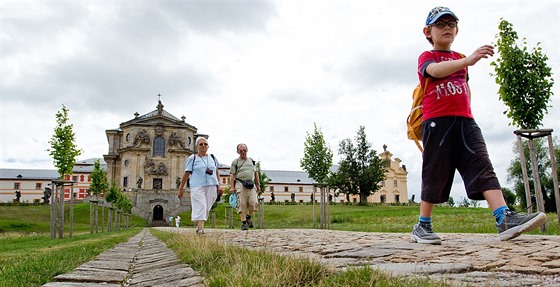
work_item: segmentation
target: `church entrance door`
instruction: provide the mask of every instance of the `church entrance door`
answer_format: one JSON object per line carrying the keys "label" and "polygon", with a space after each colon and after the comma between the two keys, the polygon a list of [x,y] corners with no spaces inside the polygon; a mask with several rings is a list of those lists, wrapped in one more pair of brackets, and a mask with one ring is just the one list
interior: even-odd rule
{"label": "church entrance door", "polygon": [[151,220],[163,220],[163,216],[164,212],[163,211],[163,207],[160,205],[156,205],[153,210],[153,219]]}

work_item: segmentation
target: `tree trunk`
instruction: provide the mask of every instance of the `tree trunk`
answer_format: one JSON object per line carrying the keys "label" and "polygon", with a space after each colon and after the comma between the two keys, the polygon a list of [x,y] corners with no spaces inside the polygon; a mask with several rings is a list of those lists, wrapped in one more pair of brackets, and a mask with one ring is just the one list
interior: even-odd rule
{"label": "tree trunk", "polygon": [[[94,212],[95,221],[94,219],[95,227],[95,233],[98,233],[98,218],[99,216],[98,212],[99,202],[100,201],[96,200]],[[97,199],[97,195],[96,198]]]}
{"label": "tree trunk", "polygon": [[50,205],[51,203],[50,210],[50,222],[51,224],[50,229],[50,233],[51,239],[56,239],[57,221],[58,216],[57,214],[58,200],[57,202],[58,189],[57,191],[58,186],[53,182],[52,181],[53,194],[52,192],[51,198]]}
{"label": "tree trunk", "polygon": [[60,187],[59,206],[59,215],[58,219],[59,225],[59,238],[63,238],[64,224],[64,185],[61,185]]}
{"label": "tree trunk", "polygon": [[93,214],[94,204],[91,199],[92,199],[92,196],[90,196],[89,199],[90,199],[89,201],[90,213],[89,211],[90,219],[90,234],[93,234],[93,223],[94,219],[93,218]]}
{"label": "tree trunk", "polygon": [[[528,144],[529,142],[529,147],[531,159],[531,163],[533,172],[533,176],[537,206],[538,210],[544,213],[546,212],[545,210],[541,184],[536,155],[533,139],[529,139]],[[541,225],[541,231],[544,232],[546,231],[546,224]]]}
{"label": "tree trunk", "polygon": [[72,183],[70,190],[70,208],[69,212],[70,224],[69,237],[72,238],[73,236],[73,216],[74,198],[73,194],[74,196],[73,190],[74,192],[74,187]]}
{"label": "tree trunk", "polygon": [[104,233],[104,223],[105,219],[104,214],[105,216],[104,209],[104,202],[103,200],[101,207],[102,205],[101,221],[102,229],[102,233]]}
{"label": "tree trunk", "polygon": [[[521,140],[521,136],[517,135],[518,143],[518,148],[520,152],[520,158],[523,177],[527,207],[533,206],[532,205],[532,200],[530,192],[530,186],[528,178],[528,173],[526,163],[527,163],[525,158],[522,139]],[[529,214],[533,212],[533,208],[532,207],[527,209]]]}
{"label": "tree trunk", "polygon": [[549,151],[551,159],[551,165],[553,181],[553,188],[555,196],[557,215],[559,225],[560,227],[560,199],[559,184],[558,179],[556,162],[554,154],[554,149],[552,139],[552,137],[549,133],[548,137]]}
{"label": "tree trunk", "polygon": [[110,207],[108,209],[108,232],[111,232],[112,230],[112,223],[113,219],[112,218],[113,213],[113,209],[114,208]]}

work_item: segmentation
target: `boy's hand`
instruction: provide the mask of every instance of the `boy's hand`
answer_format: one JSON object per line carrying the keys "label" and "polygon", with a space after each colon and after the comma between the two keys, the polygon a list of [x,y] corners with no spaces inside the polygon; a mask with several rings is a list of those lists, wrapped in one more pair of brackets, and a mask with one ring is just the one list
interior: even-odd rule
{"label": "boy's hand", "polygon": [[480,59],[484,58],[488,58],[494,55],[494,47],[490,45],[483,45],[475,50],[470,56],[466,58],[466,59],[468,66],[472,66],[476,64]]}

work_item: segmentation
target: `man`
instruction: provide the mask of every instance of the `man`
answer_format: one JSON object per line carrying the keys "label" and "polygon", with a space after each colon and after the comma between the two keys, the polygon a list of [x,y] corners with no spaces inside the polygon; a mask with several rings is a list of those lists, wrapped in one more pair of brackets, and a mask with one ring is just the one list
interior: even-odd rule
{"label": "man", "polygon": [[242,223],[241,230],[247,230],[254,227],[250,217],[257,208],[257,192],[260,192],[259,175],[254,160],[247,156],[248,149],[246,144],[241,143],[237,145],[237,153],[239,154],[239,158],[234,159],[231,165],[230,172],[230,182],[231,188],[230,192],[234,197],[237,192],[238,199],[237,204],[237,212],[239,213]]}

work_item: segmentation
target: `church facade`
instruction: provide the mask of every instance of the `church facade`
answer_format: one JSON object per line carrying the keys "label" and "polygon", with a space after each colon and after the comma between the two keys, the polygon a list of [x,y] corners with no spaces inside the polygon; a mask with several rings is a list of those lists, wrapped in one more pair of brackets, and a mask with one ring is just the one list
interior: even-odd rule
{"label": "church facade", "polygon": [[185,116],[179,119],[164,110],[163,102],[159,101],[156,110],[143,115],[136,113],[134,118],[120,124],[119,128],[106,130],[106,134],[109,146],[108,153],[104,155],[108,181],[116,180],[117,186],[122,187],[124,192],[133,202],[133,213],[146,219],[150,222],[154,221],[165,220],[171,215],[173,216],[190,209],[190,196],[186,196],[180,201],[177,196],[179,184],[184,172],[184,166],[187,157],[194,153],[194,142],[198,136],[196,127],[185,122]]}

